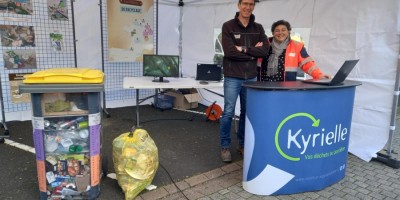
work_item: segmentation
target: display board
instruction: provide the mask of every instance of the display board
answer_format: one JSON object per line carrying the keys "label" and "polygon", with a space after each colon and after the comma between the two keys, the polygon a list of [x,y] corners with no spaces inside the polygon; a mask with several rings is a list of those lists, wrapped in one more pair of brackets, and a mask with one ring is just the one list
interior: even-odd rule
{"label": "display board", "polygon": [[1,54],[0,58],[1,90],[3,97],[5,117],[7,121],[12,120],[27,120],[31,110],[29,98],[25,95],[19,94],[16,88],[23,78],[23,75],[32,73],[43,69],[67,67],[76,67],[75,57],[74,32],[72,12],[72,2],[69,0],[11,0],[4,3],[0,3],[0,31],[1,43],[0,50]]}
{"label": "display board", "polygon": [[[157,26],[156,22],[157,4],[155,0],[147,1],[139,5],[132,5],[123,1],[102,0],[101,3],[101,21],[103,46],[102,50],[103,68],[104,73],[107,74],[107,80],[105,83],[105,100],[111,103],[107,103],[107,107],[123,106],[132,105],[134,101],[126,101],[126,99],[135,99],[135,93],[130,90],[124,90],[122,86],[123,82],[123,77],[128,76],[142,76],[142,53],[155,53],[157,49],[156,46]],[[124,16],[128,18],[115,24],[108,21],[110,20],[117,20]],[[150,90],[142,93],[144,97],[154,92]]]}

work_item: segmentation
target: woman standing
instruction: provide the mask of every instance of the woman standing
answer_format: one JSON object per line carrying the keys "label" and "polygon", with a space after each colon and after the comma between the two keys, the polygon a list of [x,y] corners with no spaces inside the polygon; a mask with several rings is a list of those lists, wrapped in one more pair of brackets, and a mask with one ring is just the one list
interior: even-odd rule
{"label": "woman standing", "polygon": [[322,73],[319,68],[317,68],[315,63],[313,59],[309,56],[305,48],[303,43],[292,40],[290,37],[291,26],[290,23],[284,20],[280,20],[272,24],[271,30],[273,34],[273,38],[269,38],[270,44],[269,53],[266,58],[263,59],[260,72],[259,80],[264,81],[295,81],[296,79],[298,67],[306,73],[310,75],[315,79],[329,78],[329,76]]}

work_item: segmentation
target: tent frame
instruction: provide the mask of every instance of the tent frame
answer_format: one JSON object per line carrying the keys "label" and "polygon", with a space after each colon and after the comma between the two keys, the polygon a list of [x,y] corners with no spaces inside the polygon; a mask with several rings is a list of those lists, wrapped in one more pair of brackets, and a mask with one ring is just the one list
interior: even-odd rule
{"label": "tent frame", "polygon": [[387,149],[385,149],[377,153],[377,157],[372,159],[381,162],[393,168],[398,169],[400,168],[400,160],[393,156],[395,153],[393,149],[393,140],[395,132],[396,124],[397,108],[399,99],[400,89],[400,55],[399,53],[397,65],[397,70],[395,86],[395,92],[394,90],[392,109],[390,126],[388,142],[387,143]]}

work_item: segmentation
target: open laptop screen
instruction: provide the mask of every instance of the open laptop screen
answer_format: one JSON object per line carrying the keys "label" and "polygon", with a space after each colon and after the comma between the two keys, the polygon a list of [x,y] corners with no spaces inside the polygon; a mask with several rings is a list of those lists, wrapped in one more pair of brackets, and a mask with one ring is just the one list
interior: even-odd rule
{"label": "open laptop screen", "polygon": [[346,60],[342,66],[340,68],[332,79],[319,79],[321,80],[311,79],[303,80],[303,82],[308,83],[326,85],[337,85],[342,83],[347,77],[353,69],[358,62],[360,60],[356,59],[358,60]]}
{"label": "open laptop screen", "polygon": [[222,65],[220,64],[204,64],[200,63],[196,65],[198,66],[197,67],[196,80],[205,81],[221,81],[222,77]]}

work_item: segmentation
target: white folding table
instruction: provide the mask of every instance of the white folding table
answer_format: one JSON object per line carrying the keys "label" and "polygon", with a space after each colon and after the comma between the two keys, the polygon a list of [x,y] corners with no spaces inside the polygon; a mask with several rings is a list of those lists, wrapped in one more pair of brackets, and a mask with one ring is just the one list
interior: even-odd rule
{"label": "white folding table", "polygon": [[214,88],[223,87],[223,82],[208,82],[208,84],[200,84],[200,81],[198,81],[193,78],[167,78],[168,82],[167,83],[163,82],[153,82],[154,78],[152,77],[124,77],[123,84],[123,89],[136,89],[136,124],[139,128],[139,100],[140,102],[139,95],[139,89],[155,89],[178,88],[183,89],[196,88],[194,89],[202,88],[206,89],[207,88]]}

